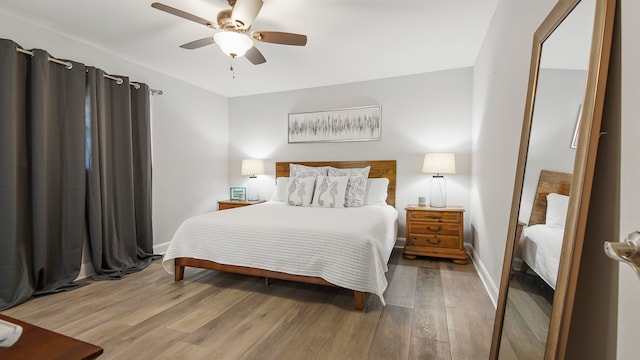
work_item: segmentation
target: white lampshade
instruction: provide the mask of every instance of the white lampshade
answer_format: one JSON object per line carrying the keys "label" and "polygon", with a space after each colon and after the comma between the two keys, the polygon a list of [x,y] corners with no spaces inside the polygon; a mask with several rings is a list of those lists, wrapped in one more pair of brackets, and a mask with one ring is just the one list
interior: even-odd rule
{"label": "white lampshade", "polygon": [[455,174],[455,153],[427,153],[424,158],[422,173],[447,174]]}
{"label": "white lampshade", "polygon": [[253,41],[247,36],[243,34],[233,31],[221,31],[214,34],[214,39],[215,43],[219,45],[222,51],[227,55],[233,57],[240,57],[245,55],[246,51],[253,46]]}
{"label": "white lampshade", "polygon": [[242,162],[241,171],[241,175],[247,175],[251,176],[265,174],[264,161],[260,159],[243,159]]}

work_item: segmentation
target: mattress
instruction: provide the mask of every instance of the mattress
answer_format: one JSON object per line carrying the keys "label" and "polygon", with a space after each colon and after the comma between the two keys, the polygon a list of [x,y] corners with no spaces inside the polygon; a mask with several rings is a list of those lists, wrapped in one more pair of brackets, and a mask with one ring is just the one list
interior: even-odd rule
{"label": "mattress", "polygon": [[329,208],[289,206],[282,202],[271,201],[266,203],[203,214],[187,219],[177,230],[163,259],[163,266],[170,273],[174,273],[174,258],[187,257],[212,261],[223,264],[250,267],[299,275],[317,277],[344,288],[376,294],[384,304],[383,294],[388,284],[385,274],[388,269],[387,263],[396,239],[398,211],[393,207],[386,205],[365,206],[354,208]]}
{"label": "mattress", "polygon": [[524,229],[521,243],[521,255],[526,264],[534,271],[549,285],[555,290],[556,285],[560,256],[564,232],[564,228],[559,226],[554,226],[542,224],[537,224]]}

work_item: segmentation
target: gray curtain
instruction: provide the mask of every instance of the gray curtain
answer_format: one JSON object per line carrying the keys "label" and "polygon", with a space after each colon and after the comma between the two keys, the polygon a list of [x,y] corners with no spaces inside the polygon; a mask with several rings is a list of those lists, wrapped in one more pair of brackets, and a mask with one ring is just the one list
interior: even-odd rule
{"label": "gray curtain", "polygon": [[128,273],[140,270],[149,265],[153,258],[152,251],[153,238],[151,226],[151,164],[148,87],[142,83],[140,89],[131,88],[127,77],[120,77],[124,80],[122,85],[110,79],[106,79],[102,70],[89,67],[87,73],[87,91],[88,127],[90,141],[88,145],[87,188],[87,219],[91,257],[96,273],[93,279],[117,279]]}
{"label": "gray curtain", "polygon": [[33,57],[16,52],[18,45],[10,40],[0,39],[0,311],[25,301],[33,295],[58,291],[70,285],[79,273],[81,262],[85,207],[85,66],[74,62],[72,69],[48,61],[48,53],[35,49]]}

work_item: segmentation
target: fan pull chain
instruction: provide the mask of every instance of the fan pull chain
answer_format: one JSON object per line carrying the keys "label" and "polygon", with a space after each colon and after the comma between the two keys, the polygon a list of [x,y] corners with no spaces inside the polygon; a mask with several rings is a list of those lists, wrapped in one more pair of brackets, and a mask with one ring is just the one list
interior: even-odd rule
{"label": "fan pull chain", "polygon": [[234,69],[235,70],[233,66],[233,62],[235,58],[234,54],[231,54],[231,62],[230,62],[231,64],[229,69],[232,73],[232,78],[235,79],[235,73]]}

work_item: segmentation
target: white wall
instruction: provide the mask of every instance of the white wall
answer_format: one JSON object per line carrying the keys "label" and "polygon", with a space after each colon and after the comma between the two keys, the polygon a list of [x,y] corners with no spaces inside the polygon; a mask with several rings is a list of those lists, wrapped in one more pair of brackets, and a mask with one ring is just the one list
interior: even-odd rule
{"label": "white wall", "polygon": [[164,83],[160,81],[152,82],[153,86],[163,89],[164,95],[153,97],[153,154],[154,158],[153,179],[153,210],[154,244],[161,245],[157,251],[164,251],[177,227],[190,216],[217,209],[216,199],[228,196],[228,175],[227,171],[228,151],[228,102],[226,98],[176,80]]}
{"label": "white wall", "polygon": [[[401,229],[399,236],[404,237],[404,206],[417,203],[417,196],[427,196],[429,175],[421,173],[424,152],[443,151],[456,153],[457,174],[446,176],[448,187],[448,203],[462,205],[469,211],[471,112],[472,68],[454,70],[363,82],[269,94],[232,98],[229,102],[229,133],[230,137],[229,172],[230,186],[245,186],[247,178],[240,176],[241,160],[245,158],[266,158],[267,175],[261,177],[261,198],[269,198],[273,190],[274,161],[351,160],[397,160],[397,188],[396,207],[400,212]],[[330,143],[306,143],[288,144],[287,131],[289,113],[344,108],[382,104],[382,141]]]}
{"label": "white wall", "polygon": [[157,72],[97,48],[92,45],[64,35],[55,33],[50,30],[0,12],[0,36],[14,41],[26,49],[40,48],[48,51],[52,56],[71,59],[101,68],[109,73],[129,76],[132,81],[146,82],[151,88],[163,90],[164,95],[152,97],[153,179],[153,209],[154,241],[156,245],[169,241],[179,224],[187,217],[217,208],[215,200],[228,192],[227,166],[228,148],[228,106],[226,98]]}
{"label": "white wall", "polygon": [[499,281],[501,275],[517,159],[524,109],[533,37],[534,32],[554,5],[555,0],[527,0],[517,1],[501,0],[498,5],[474,68],[472,131],[472,173],[470,194],[472,243],[474,248],[474,258],[494,304],[497,297]]}

